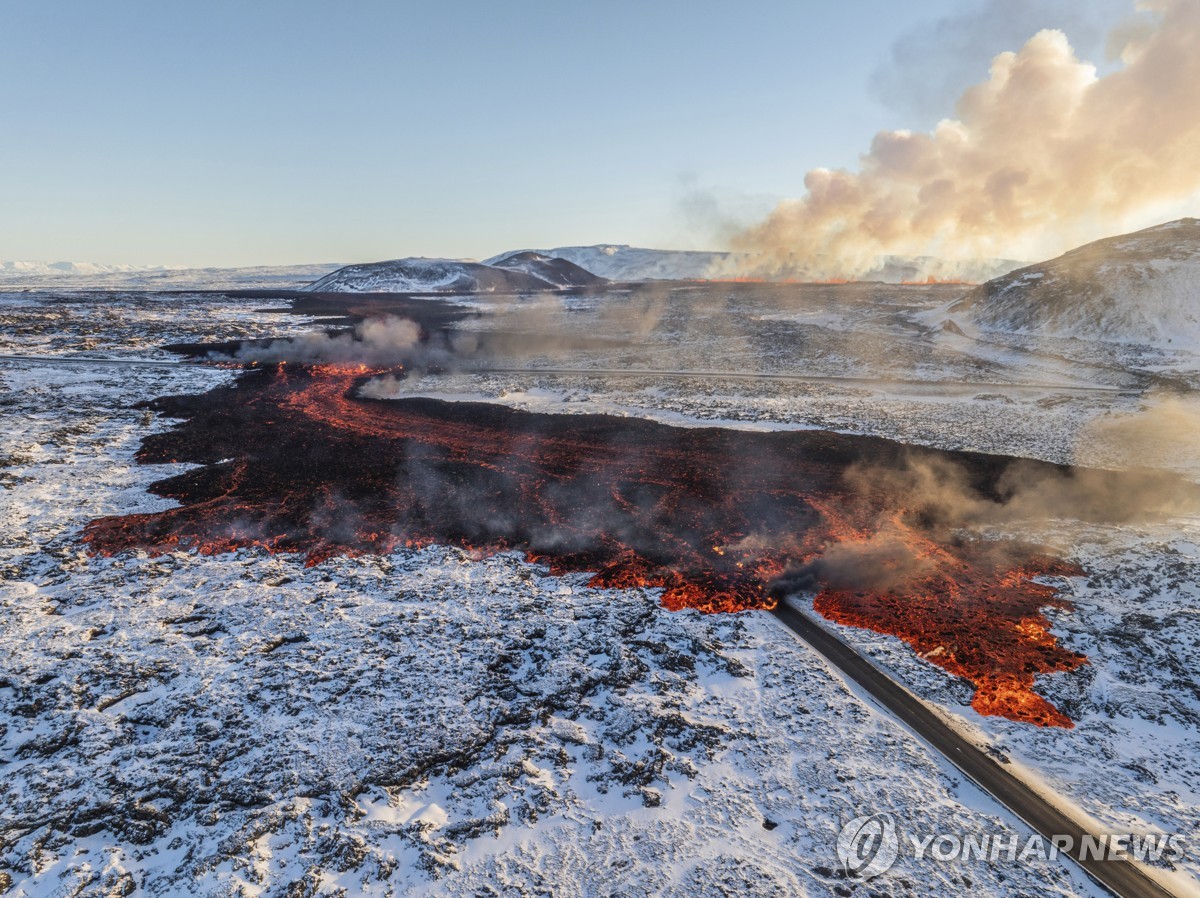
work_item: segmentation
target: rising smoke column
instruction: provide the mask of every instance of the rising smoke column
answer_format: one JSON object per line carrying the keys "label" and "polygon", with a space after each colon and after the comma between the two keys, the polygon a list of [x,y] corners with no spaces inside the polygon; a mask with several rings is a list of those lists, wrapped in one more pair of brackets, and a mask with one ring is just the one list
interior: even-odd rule
{"label": "rising smoke column", "polygon": [[781,203],[765,221],[736,237],[735,248],[760,256],[764,269],[824,277],[858,276],[872,268],[880,255],[933,256],[951,260],[990,257],[1044,257],[1095,238],[1200,191],[1200,8],[1200,0],[1149,0],[1138,7],[1149,16],[1130,20],[1109,34],[1110,51],[1120,56],[1121,68],[1100,78],[1094,66],[1078,59],[1063,32],[1040,31],[1018,51],[1002,53],[993,60],[989,80],[968,89],[958,101],[955,118],[941,121],[931,133],[880,131],[857,171],[816,169],[805,175],[806,196]]}

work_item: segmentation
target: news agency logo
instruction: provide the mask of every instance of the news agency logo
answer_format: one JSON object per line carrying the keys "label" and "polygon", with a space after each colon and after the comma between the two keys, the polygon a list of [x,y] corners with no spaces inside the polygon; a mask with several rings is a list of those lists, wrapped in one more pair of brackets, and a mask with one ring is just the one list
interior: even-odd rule
{"label": "news agency logo", "polygon": [[880,813],[872,815],[856,817],[845,825],[839,834],[836,846],[837,855],[847,875],[867,880],[886,872],[895,862],[899,853],[899,841],[895,821],[889,813]]}
{"label": "news agency logo", "polygon": [[847,876],[867,881],[882,874],[894,865],[903,850],[917,861],[956,862],[982,861],[1020,864],[1056,860],[1060,854],[1079,856],[1086,860],[1110,861],[1125,860],[1154,863],[1178,861],[1185,856],[1185,844],[1182,835],[1169,833],[1084,835],[1077,846],[1071,835],[1053,835],[1048,840],[1037,834],[1022,838],[1014,832],[972,834],[900,832],[893,815],[886,813],[856,816],[841,828],[836,843],[836,854]]}

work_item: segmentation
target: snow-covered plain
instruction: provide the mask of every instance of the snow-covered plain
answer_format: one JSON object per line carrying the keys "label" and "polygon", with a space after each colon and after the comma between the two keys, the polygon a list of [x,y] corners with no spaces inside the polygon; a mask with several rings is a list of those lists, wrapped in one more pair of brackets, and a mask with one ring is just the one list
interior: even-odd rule
{"label": "snow-covered plain", "polygon": [[[840,823],[861,812],[892,811],[904,829],[980,832],[1016,824],[765,615],[711,616],[662,612],[652,591],[597,592],[506,555],[481,560],[443,548],[304,566],[293,558],[260,554],[87,557],[76,537],[93,517],[162,507],[144,488],[169,471],[132,464],[140,436],[167,425],[130,406],[151,396],[201,390],[233,375],[204,368],[88,368],[0,361],[0,522],[0,739],[0,887],[13,895],[201,894],[660,895],[895,894],[1092,895],[1090,883],[1058,864],[942,864],[908,858],[866,886],[840,877],[833,846]],[[462,372],[405,383],[398,388],[565,412],[611,410],[682,423],[722,421],[746,427],[817,426],[887,435],[914,442],[1069,460],[1091,448],[1081,437],[1106,416],[1138,413],[1145,369],[929,333],[916,319],[949,299],[946,288],[664,288],[660,291],[530,300],[478,297],[499,329],[625,334],[618,348],[497,359],[495,367],[566,369],[577,373]],[[1200,766],[1194,583],[1200,579],[1199,535],[1177,521],[1156,529],[1055,527],[1051,534],[1093,573],[1065,584],[1077,610],[1054,615],[1063,642],[1092,656],[1089,668],[1044,680],[1045,694],[1080,721],[1073,731],[1044,731],[973,715],[958,684],[890,638],[846,632],[906,682],[1101,820],[1194,831]],[[258,309],[265,301],[25,294],[0,298],[5,354],[79,355],[72,339],[94,339],[83,354],[155,359],[160,342],[282,333],[306,323]],[[862,378],[856,381],[755,380],[749,375],[791,373]],[[634,377],[588,374],[587,369],[642,368]],[[726,373],[664,378],[649,369]]]}

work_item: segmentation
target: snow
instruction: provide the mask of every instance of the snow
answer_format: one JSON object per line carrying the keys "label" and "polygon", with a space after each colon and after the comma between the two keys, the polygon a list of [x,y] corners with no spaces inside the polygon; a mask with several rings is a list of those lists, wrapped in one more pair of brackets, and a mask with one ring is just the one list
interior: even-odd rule
{"label": "snow", "polygon": [[126,273],[161,269],[128,265],[111,265],[83,262],[0,261],[0,274],[17,273],[24,275],[44,276],[51,275],[90,275],[113,273]]}
{"label": "snow", "polygon": [[[564,260],[599,278],[624,282],[750,277],[769,279],[804,279],[804,270],[783,270],[752,255],[727,252],[649,249],[619,244],[602,244],[539,250],[512,250],[485,260],[407,258],[345,266],[330,263],[234,268],[193,268],[73,262],[0,261],[0,289],[70,289],[212,290],[270,288],[327,290],[333,292],[507,292],[547,288],[542,280],[554,287],[585,285],[592,281],[521,257],[539,255],[549,260]],[[886,258],[862,278],[893,283],[930,277],[979,281],[1019,266],[1011,260],[984,260],[952,263],[930,258]],[[488,269],[528,274],[529,279],[511,279]]]}

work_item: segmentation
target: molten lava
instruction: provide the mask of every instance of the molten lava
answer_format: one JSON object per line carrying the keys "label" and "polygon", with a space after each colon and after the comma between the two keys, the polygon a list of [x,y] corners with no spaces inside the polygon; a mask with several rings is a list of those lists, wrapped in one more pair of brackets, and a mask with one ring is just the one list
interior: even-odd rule
{"label": "molten lava", "polygon": [[788,577],[812,572],[817,611],[833,620],[900,636],[931,662],[975,684],[977,711],[1043,725],[1071,726],[1068,719],[1033,691],[1035,675],[1073,669],[1087,660],[1058,646],[1040,609],[1064,603],[1033,577],[1076,573],[1060,562],[1015,544],[956,539],[922,526],[883,492],[853,493],[843,474],[853,465],[898,466],[913,454],[953,459],[984,492],[996,483],[1007,461],[993,456],[915,450],[881,439],[812,431],[762,433],[710,428],[678,428],[629,417],[530,414],[496,405],[415,399],[382,401],[360,398],[356,389],[379,370],[326,366],[275,365],[244,372],[235,384],[199,396],[169,397],[148,405],[183,422],[172,431],[147,437],[137,458],[144,463],[191,462],[202,466],[154,484],[153,492],[181,503],[167,511],[99,519],[83,535],[93,552],[108,554],[138,547],[156,554],[185,548],[213,554],[248,546],[305,554],[311,565],[336,554],[385,553],[400,547],[445,543],[483,552],[518,550],[557,573],[590,572],[594,588],[660,587],[665,607],[713,612],[772,607]]}
{"label": "molten lava", "polygon": [[1087,662],[1086,657],[1059,647],[1042,612],[1043,607],[1068,607],[1052,587],[1034,581],[1037,576],[1080,574],[1078,568],[1045,556],[1030,554],[1015,562],[1005,550],[999,559],[993,555],[996,547],[984,543],[966,543],[951,551],[927,543],[923,548],[936,563],[902,590],[873,591],[825,588],[815,597],[814,609],[830,620],[900,637],[927,660],[971,682],[977,688],[971,704],[980,714],[1005,717],[1044,726],[1073,727],[1069,718],[1033,691],[1035,675],[1072,670]]}

